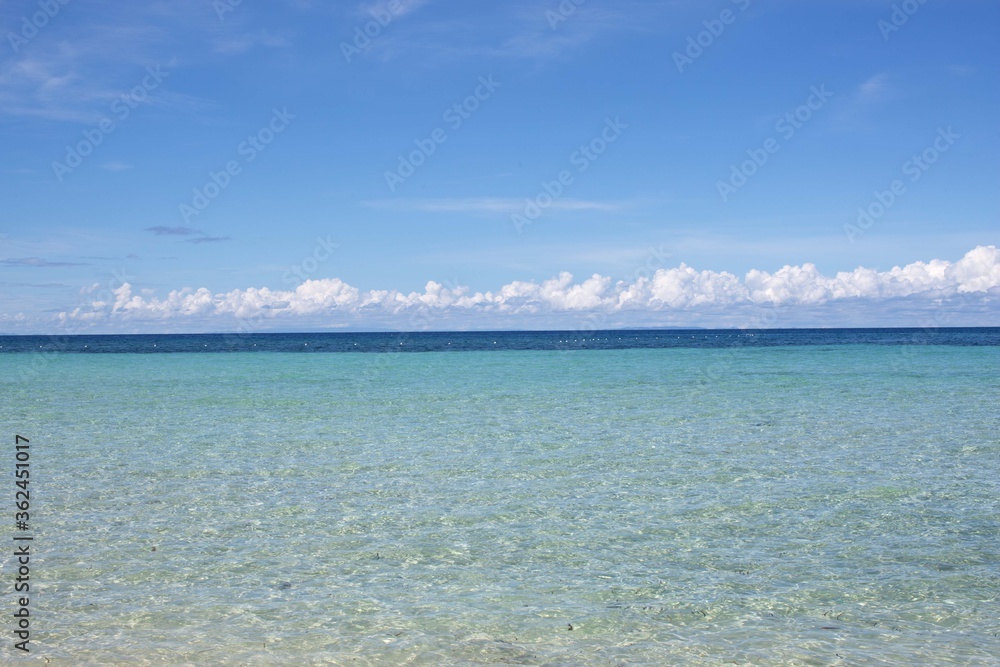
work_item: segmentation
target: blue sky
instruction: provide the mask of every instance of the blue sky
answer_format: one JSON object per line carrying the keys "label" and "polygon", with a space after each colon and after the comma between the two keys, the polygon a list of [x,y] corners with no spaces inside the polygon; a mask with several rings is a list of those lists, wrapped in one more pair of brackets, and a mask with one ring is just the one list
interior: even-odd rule
{"label": "blue sky", "polygon": [[219,0],[117,3],[88,0],[33,0],[0,4],[0,333],[373,329],[588,328],[626,326],[878,326],[997,325],[1000,308],[998,85],[1000,5],[991,1],[774,0],[491,2],[408,0],[369,3],[292,0],[258,3]]}

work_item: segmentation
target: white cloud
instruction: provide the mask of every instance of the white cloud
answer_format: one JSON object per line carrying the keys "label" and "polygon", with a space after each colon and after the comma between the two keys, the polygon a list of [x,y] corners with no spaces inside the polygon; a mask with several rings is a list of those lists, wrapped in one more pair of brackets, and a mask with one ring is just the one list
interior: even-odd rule
{"label": "white cloud", "polygon": [[960,284],[959,292],[974,292],[987,291],[1000,284],[1000,250],[994,246],[979,246],[968,253],[955,265],[952,272],[955,278]]}
{"label": "white cloud", "polygon": [[294,323],[308,317],[326,318],[327,325],[342,322],[364,323],[366,318],[394,322],[402,329],[420,313],[424,324],[433,325],[434,317],[444,320],[455,315],[486,318],[563,313],[598,313],[615,316],[639,313],[695,313],[702,311],[724,312],[727,308],[755,306],[813,308],[838,303],[876,304],[904,299],[908,305],[931,306],[942,299],[974,294],[986,301],[1000,295],[1000,250],[994,246],[978,246],[956,262],[936,259],[881,271],[863,267],[825,277],[814,265],[786,266],[772,273],[753,269],[742,279],[728,272],[698,271],[684,264],[626,281],[614,282],[611,277],[595,274],[578,283],[568,271],[544,282],[514,281],[490,292],[473,292],[467,287],[428,282],[422,292],[405,293],[394,290],[362,291],[337,278],[305,281],[293,290],[273,290],[267,287],[240,289],[215,295],[206,288],[173,290],[164,298],[134,294],[132,285],[126,282],[113,292],[114,301],[93,301],[89,306],[60,314],[61,321],[154,321],[214,318]]}
{"label": "white cloud", "polygon": [[[709,271],[698,272],[682,263],[677,269],[657,270],[649,282],[649,300],[640,297],[637,305],[641,308],[647,303],[657,306],[672,308],[686,308],[704,305],[729,305],[747,300],[747,290],[735,275],[725,272],[720,273]],[[641,278],[636,284],[642,283]]]}

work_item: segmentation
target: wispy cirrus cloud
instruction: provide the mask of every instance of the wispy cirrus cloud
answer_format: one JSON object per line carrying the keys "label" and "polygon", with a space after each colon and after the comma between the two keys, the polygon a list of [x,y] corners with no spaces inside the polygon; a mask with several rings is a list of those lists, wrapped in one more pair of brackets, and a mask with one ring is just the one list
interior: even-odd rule
{"label": "wispy cirrus cloud", "polygon": [[222,237],[218,236],[208,236],[202,231],[194,228],[183,226],[161,226],[146,227],[145,230],[153,233],[158,236],[189,236],[195,238],[188,238],[183,240],[183,242],[196,244],[226,242],[232,240],[229,236]]}
{"label": "wispy cirrus cloud", "polygon": [[[177,54],[183,52],[186,61],[207,58],[212,52],[227,55],[239,53],[257,44],[272,46],[288,42],[287,35],[266,31],[247,31],[241,21],[218,22],[211,4],[192,0],[179,0],[173,3],[127,3],[115,6],[113,12],[96,11],[86,16],[84,30],[79,24],[81,19],[71,20],[61,13],[40,29],[29,45],[17,50],[0,49],[0,117],[31,117],[61,122],[94,123],[109,115],[109,105],[142,81],[147,66],[171,68],[181,64]],[[212,107],[210,100],[162,89],[141,103],[183,113]],[[193,31],[193,39],[183,40]]]}
{"label": "wispy cirrus cloud", "polygon": [[276,48],[285,48],[291,46],[291,33],[285,32],[273,32],[267,29],[263,29],[255,32],[251,32],[219,38],[216,42],[214,51],[225,54],[241,54],[255,47]]}
{"label": "wispy cirrus cloud", "polygon": [[204,233],[191,227],[177,226],[173,227],[169,226],[154,226],[146,228],[146,231],[150,231],[157,235],[173,235],[178,236],[199,235]]}
{"label": "wispy cirrus cloud", "polygon": [[61,288],[59,289],[70,287],[69,285],[61,283],[33,283],[11,282],[0,282],[0,285],[6,286],[17,287],[42,288]]}
{"label": "wispy cirrus cloud", "polygon": [[[385,60],[419,54],[435,59],[451,59],[475,56],[527,59],[559,59],[604,36],[618,32],[649,32],[669,8],[663,5],[623,0],[616,4],[550,3],[517,2],[490,6],[490,17],[484,21],[481,6],[467,13],[451,8],[446,15],[427,9],[413,19],[387,29],[370,47]],[[432,3],[414,0],[405,13]],[[361,5],[364,15],[378,3]]]}
{"label": "wispy cirrus cloud", "polygon": [[44,259],[37,257],[27,257],[25,258],[10,258],[0,260],[0,264],[8,266],[25,266],[43,268],[69,267],[78,266],[83,266],[86,264],[75,262],[53,261]]}
{"label": "wispy cirrus cloud", "polygon": [[888,74],[883,72],[875,75],[860,84],[856,89],[854,98],[856,103],[863,105],[875,104],[890,99],[893,94],[893,89],[890,82],[890,78]]}
{"label": "wispy cirrus cloud", "polygon": [[839,123],[853,130],[857,128],[859,122],[863,122],[882,105],[892,101],[898,94],[896,85],[894,85],[890,74],[886,72],[881,72],[873,75],[849,88],[846,95],[837,103],[835,113]]}
{"label": "wispy cirrus cloud", "polygon": [[648,31],[651,23],[645,19],[654,8],[648,5],[642,6],[633,3],[599,6],[571,3],[526,5],[516,8],[512,34],[505,39],[494,51],[494,55],[528,58],[541,58],[562,57],[608,34],[633,31]]}
{"label": "wispy cirrus cloud", "polygon": [[[396,0],[392,3],[385,0],[379,0],[374,2],[364,2],[359,4],[355,10],[355,15],[359,17],[370,17],[374,14],[378,13],[389,12],[396,17],[401,17],[411,13],[431,3],[432,0]],[[390,3],[395,10],[390,10]]]}
{"label": "wispy cirrus cloud", "polygon": [[[521,211],[525,205],[525,199],[486,197],[476,198],[406,199],[390,200],[378,200],[363,202],[367,207],[392,210],[437,213],[505,214]],[[621,210],[626,205],[619,202],[603,202],[568,198],[555,200],[546,208],[550,210],[575,211],[600,211],[611,212]]]}
{"label": "wispy cirrus cloud", "polygon": [[231,237],[216,237],[203,236],[185,240],[184,242],[196,244],[224,242],[232,240]]}

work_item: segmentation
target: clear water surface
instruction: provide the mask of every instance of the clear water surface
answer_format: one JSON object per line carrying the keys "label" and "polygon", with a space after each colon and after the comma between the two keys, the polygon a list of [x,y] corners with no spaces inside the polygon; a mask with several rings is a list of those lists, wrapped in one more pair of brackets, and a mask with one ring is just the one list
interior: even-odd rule
{"label": "clear water surface", "polygon": [[[279,337],[266,354],[231,349],[136,355],[149,338],[99,339],[100,353],[31,353],[35,340],[0,338],[0,426],[11,444],[17,432],[32,442],[33,650],[28,658],[14,654],[9,614],[0,655],[3,664],[106,665],[1000,665],[1000,352],[996,330],[971,330],[947,339],[911,332],[848,334],[836,340],[745,343],[747,332],[635,332],[635,337],[693,336],[707,344],[555,347],[545,333],[534,350],[522,333],[500,343],[505,334],[437,335],[435,345],[462,342],[467,351],[411,354],[307,354],[272,350],[297,343],[322,344],[322,337]],[[337,338],[335,350],[358,341],[387,350],[401,335],[383,333],[365,341]],[[0,540],[12,545],[13,507],[9,502]],[[577,333],[556,340],[611,338],[622,332]],[[14,563],[3,558],[3,580],[13,581]],[[263,338],[241,337],[226,344],[261,345]],[[162,338],[167,347],[210,343]],[[709,344],[718,333],[731,336],[729,345]]]}

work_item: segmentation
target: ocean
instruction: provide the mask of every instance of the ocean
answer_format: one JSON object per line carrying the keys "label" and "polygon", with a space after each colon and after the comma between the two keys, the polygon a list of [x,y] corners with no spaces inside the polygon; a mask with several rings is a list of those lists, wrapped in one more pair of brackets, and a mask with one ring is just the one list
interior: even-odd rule
{"label": "ocean", "polygon": [[[1000,328],[978,329],[639,331],[0,337],[0,438],[4,438],[2,548],[0,664],[69,665],[998,665],[1000,653]],[[30,654],[16,649],[15,538],[31,535]],[[15,527],[15,439],[30,440],[30,525]]]}

